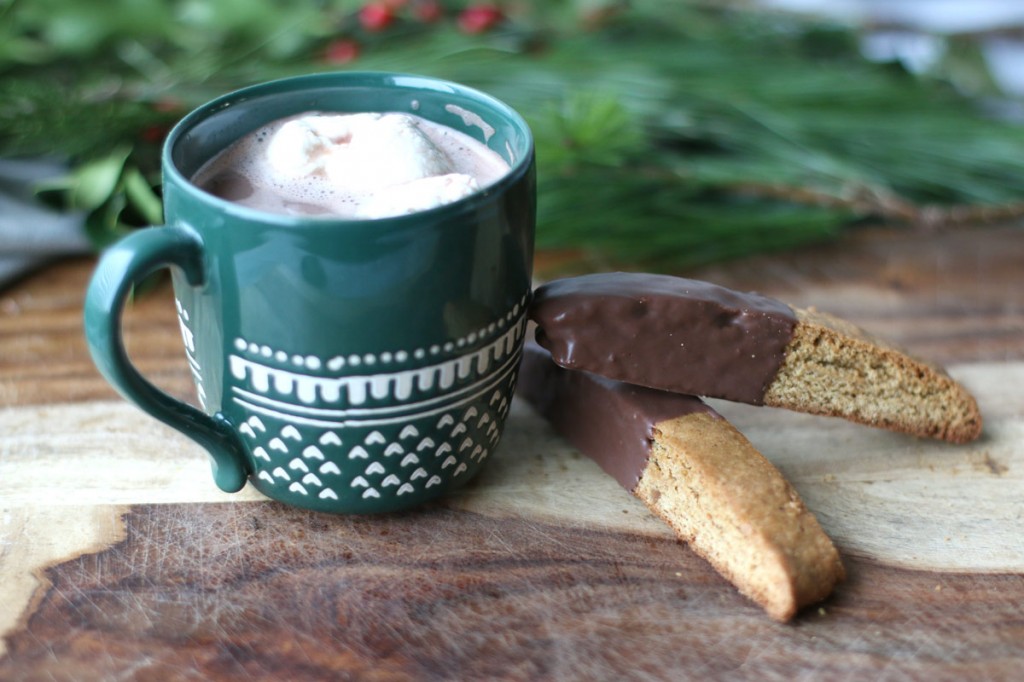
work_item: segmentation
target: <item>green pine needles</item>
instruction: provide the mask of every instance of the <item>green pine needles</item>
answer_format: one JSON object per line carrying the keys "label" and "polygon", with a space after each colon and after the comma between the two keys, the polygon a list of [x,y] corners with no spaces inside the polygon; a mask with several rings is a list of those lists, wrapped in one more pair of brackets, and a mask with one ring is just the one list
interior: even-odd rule
{"label": "green pine needles", "polygon": [[426,15],[427,0],[384,3],[392,14],[365,15],[361,3],[253,0],[240,10],[230,1],[154,3],[153,12],[126,11],[116,23],[87,22],[78,36],[74,18],[82,13],[80,0],[0,3],[0,155],[63,155],[74,164],[72,178],[51,188],[47,196],[91,213],[90,230],[98,244],[153,218],[158,206],[156,158],[160,134],[187,109],[227,90],[274,77],[334,69],[397,70],[445,77],[487,90],[523,112],[536,133],[539,176],[538,247],[570,254],[574,268],[638,267],[669,270],[820,241],[862,221],[934,227],[1024,216],[1024,126],[990,116],[940,78],[915,76],[894,65],[869,63],[858,54],[855,33],[782,15],[682,3],[583,1],[498,3],[486,26],[462,21],[479,3],[429,3],[439,14]]}

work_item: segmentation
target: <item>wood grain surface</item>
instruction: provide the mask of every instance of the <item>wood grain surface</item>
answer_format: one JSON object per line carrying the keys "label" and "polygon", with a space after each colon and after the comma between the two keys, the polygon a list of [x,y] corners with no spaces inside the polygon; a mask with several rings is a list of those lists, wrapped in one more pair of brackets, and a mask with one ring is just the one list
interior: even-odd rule
{"label": "wood grain surface", "polygon": [[[987,422],[982,440],[964,447],[928,442],[832,420],[725,403],[715,404],[793,483],[842,552],[850,576],[831,599],[787,625],[775,624],[672,536],[663,525],[517,400],[500,450],[476,482],[448,501],[411,513],[368,518],[336,517],[294,510],[264,499],[250,489],[228,496],[214,488],[202,450],[118,399],[93,370],[80,333],[82,293],[94,263],[88,259],[56,263],[0,295],[0,680],[184,679],[513,679],[807,679],[1019,679],[1024,672],[1024,230],[997,227],[945,234],[864,231],[836,244],[685,273],[842,315],[948,368],[977,395]],[[163,285],[135,300],[126,319],[129,352],[145,374],[176,396],[192,396],[169,290]]]}

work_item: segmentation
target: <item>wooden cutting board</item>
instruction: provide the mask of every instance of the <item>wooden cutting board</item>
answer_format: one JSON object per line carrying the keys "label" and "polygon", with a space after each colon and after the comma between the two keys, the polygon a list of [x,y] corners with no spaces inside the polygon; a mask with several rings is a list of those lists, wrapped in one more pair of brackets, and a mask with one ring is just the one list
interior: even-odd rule
{"label": "wooden cutting board", "polygon": [[[79,333],[82,291],[93,264],[89,260],[60,263],[0,295],[0,677],[8,679],[557,679],[1019,679],[1024,666],[1024,230],[991,228],[941,235],[864,232],[835,245],[686,273],[837,313],[948,367],[977,395],[987,424],[982,439],[965,447],[929,442],[822,418],[718,402],[714,403],[793,483],[845,557],[849,577],[831,599],[785,626],[771,621],[676,539],[640,505],[517,400],[501,446],[483,474],[458,496],[425,510],[384,517],[335,517],[288,509],[250,490],[225,496],[212,483],[205,454],[198,447],[119,400],[93,371]],[[137,299],[127,319],[130,351],[145,373],[176,396],[192,395],[168,289],[160,288]]]}

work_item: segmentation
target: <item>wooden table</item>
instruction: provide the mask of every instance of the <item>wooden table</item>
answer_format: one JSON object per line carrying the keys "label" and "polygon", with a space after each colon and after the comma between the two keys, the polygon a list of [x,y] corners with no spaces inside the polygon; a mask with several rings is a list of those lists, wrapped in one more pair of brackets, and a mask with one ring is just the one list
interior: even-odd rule
{"label": "wooden table", "polygon": [[[799,679],[1024,679],[1024,229],[995,227],[940,234],[859,231],[837,244],[687,273],[839,314],[944,365],[976,393],[987,421],[983,439],[966,447],[927,442],[828,419],[715,403],[792,481],[843,553],[850,577],[828,601],[784,625],[770,621],[590,462],[560,440],[523,404],[515,404],[505,439],[484,474],[459,496],[426,510],[378,518],[342,518],[297,511],[266,500],[250,489],[229,497],[215,489],[202,450],[119,400],[95,373],[80,334],[80,307],[92,260],[61,262],[0,295],[0,680],[182,679],[580,680]],[[176,396],[192,396],[169,289],[162,287],[138,297],[127,318],[128,348],[145,373]]]}

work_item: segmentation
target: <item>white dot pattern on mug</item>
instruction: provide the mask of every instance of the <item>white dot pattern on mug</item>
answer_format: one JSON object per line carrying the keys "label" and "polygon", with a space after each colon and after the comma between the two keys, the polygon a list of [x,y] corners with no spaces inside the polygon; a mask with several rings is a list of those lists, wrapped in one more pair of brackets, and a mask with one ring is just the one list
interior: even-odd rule
{"label": "white dot pattern on mug", "polygon": [[[305,405],[325,403],[355,407],[385,399],[404,401],[412,399],[416,390],[427,391],[437,388],[447,390],[470,377],[485,375],[506,360],[518,346],[525,328],[524,299],[511,309],[499,323],[494,323],[480,331],[440,345],[426,347],[409,350],[388,351],[378,354],[354,354],[347,357],[339,355],[326,360],[313,356],[290,354],[292,365],[315,371],[325,367],[330,372],[351,368],[382,370],[371,374],[335,376],[302,372],[292,368],[268,365],[265,360],[278,357],[279,352],[239,338],[235,340],[234,347],[239,352],[229,355],[229,366],[234,379],[249,384],[251,391],[240,391],[242,401],[273,393]],[[404,370],[394,366],[410,359],[419,360],[465,346],[488,336],[494,337],[490,342],[475,351],[412,370]]]}
{"label": "white dot pattern on mug", "polygon": [[[420,359],[437,356],[444,352],[451,352],[493,335],[498,329],[511,327],[521,316],[525,308],[526,298],[525,296],[501,319],[456,339],[447,341],[442,344],[431,344],[411,350],[384,351],[378,354],[369,353],[363,354],[336,355],[326,360],[314,355],[291,354],[239,338],[234,339],[234,347],[236,351],[255,357],[260,356],[265,359],[273,357],[280,362],[290,357],[294,366],[318,371],[324,366],[330,371],[337,371],[347,366],[386,366],[395,363],[404,363],[411,358]],[[238,356],[241,361],[234,366],[239,368],[243,367],[244,359]],[[497,356],[497,348],[491,349]]]}
{"label": "white dot pattern on mug", "polygon": [[[516,379],[520,346],[526,329],[525,296],[503,316],[459,338],[439,341],[419,348],[389,350],[378,353],[339,354],[326,358],[279,349],[249,339],[235,338],[227,365],[233,379],[230,399],[242,415],[238,429],[251,453],[257,487],[317,501],[327,508],[334,499],[357,497],[370,506],[376,501],[428,494],[434,486],[446,486],[476,469],[491,453],[499,440]],[[179,315],[185,336],[189,313],[179,304]],[[409,368],[405,363],[437,358],[426,366]],[[195,351],[189,331],[185,343],[191,359]],[[193,372],[201,391],[202,379],[197,362]],[[465,347],[469,352],[453,357],[447,354]],[[357,370],[359,374],[338,374]]]}
{"label": "white dot pattern on mug", "polygon": [[424,435],[415,424],[409,423],[389,438],[380,430],[374,430],[351,441],[343,429],[299,429],[278,419],[252,415],[239,429],[249,442],[254,458],[258,460],[258,478],[266,485],[285,487],[291,493],[327,500],[337,500],[340,491],[351,490],[364,500],[380,499],[384,496],[398,497],[428,490],[465,474],[471,466],[482,463],[491,453],[500,437],[501,425],[509,408],[507,388],[493,390],[483,411],[474,405],[460,411],[447,411],[427,423],[432,435]]}

